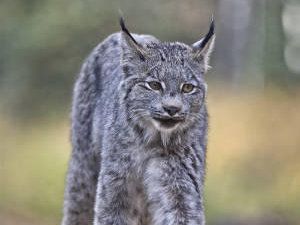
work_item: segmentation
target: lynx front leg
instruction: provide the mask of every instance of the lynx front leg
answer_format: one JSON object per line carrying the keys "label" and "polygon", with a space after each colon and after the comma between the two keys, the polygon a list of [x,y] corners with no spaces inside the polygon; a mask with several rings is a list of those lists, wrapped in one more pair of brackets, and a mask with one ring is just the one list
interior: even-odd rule
{"label": "lynx front leg", "polygon": [[91,225],[93,220],[93,214],[94,202],[96,190],[97,177],[99,172],[99,164],[97,156],[93,155],[93,152],[87,151],[81,151],[75,147],[71,157],[67,178],[67,184],[65,192],[64,209],[64,215],[62,225]]}
{"label": "lynx front leg", "polygon": [[189,165],[178,157],[169,156],[165,157],[154,158],[149,162],[145,176],[145,183],[147,190],[148,199],[150,203],[150,211],[152,218],[153,225],[204,225],[205,223],[202,200],[202,196],[199,178],[197,178],[195,172]]}
{"label": "lynx front leg", "polygon": [[103,165],[103,169],[100,174],[98,181],[98,187],[96,197],[94,225],[132,225],[130,214],[131,209],[129,193],[128,180],[128,173],[130,162],[124,165],[118,160],[110,164],[105,160],[107,165]]}

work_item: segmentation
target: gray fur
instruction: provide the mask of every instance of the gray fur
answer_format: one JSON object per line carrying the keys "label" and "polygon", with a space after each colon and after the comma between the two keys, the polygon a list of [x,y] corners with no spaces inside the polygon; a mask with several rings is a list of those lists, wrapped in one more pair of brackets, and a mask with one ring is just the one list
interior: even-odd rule
{"label": "gray fur", "polygon": [[[203,186],[205,173],[207,122],[207,113],[205,101],[206,85],[203,76],[207,68],[208,57],[211,51],[214,37],[204,46],[197,44],[191,47],[182,43],[161,42],[152,36],[144,35],[133,35],[134,40],[124,30],[110,36],[96,47],[84,64],[75,85],[72,112],[72,141],[73,149],[69,166],[65,193],[63,225],[205,225],[203,202]],[[179,118],[180,122],[169,128],[159,123],[160,119],[168,119]],[[151,90],[148,82],[152,80],[160,81],[163,90]],[[181,88],[184,83],[191,83],[196,86],[191,93],[183,93]],[[177,107],[179,112],[171,116],[165,111],[168,107],[172,109]]]}

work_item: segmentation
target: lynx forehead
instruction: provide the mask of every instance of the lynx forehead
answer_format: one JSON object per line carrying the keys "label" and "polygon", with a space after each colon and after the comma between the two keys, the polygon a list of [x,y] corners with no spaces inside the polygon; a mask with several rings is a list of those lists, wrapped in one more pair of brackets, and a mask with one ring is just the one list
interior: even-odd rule
{"label": "lynx forehead", "polygon": [[121,18],[121,31],[111,35],[96,47],[84,63],[74,88],[72,111],[72,152],[70,160],[65,193],[63,225],[205,225],[203,198],[203,191],[206,155],[206,142],[208,119],[205,98],[207,90],[204,75],[208,68],[209,56],[212,50],[214,41],[214,23],[212,22],[208,33],[199,41],[192,45],[188,45],[178,42],[162,42],[150,35],[139,35],[130,33]]}

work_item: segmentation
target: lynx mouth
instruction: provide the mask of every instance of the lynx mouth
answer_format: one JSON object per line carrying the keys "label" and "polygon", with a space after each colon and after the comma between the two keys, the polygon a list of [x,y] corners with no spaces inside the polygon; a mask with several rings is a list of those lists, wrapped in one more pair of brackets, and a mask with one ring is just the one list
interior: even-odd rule
{"label": "lynx mouth", "polygon": [[184,121],[184,119],[182,118],[165,117],[164,117],[153,117],[154,120],[159,122],[160,126],[164,127],[165,128],[172,128],[176,126],[178,124]]}

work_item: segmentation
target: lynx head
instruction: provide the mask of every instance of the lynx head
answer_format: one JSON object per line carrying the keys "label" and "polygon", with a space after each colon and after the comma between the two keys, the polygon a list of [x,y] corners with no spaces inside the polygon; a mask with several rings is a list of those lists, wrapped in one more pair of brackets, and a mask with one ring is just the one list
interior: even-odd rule
{"label": "lynx head", "polygon": [[120,24],[122,29],[121,38],[122,57],[121,62],[124,77],[123,84],[125,94],[123,98],[127,108],[127,115],[131,122],[143,129],[150,130],[164,134],[169,134],[187,129],[193,124],[204,117],[205,109],[206,84],[203,77],[208,68],[209,57],[213,47],[215,38],[214,31],[214,23],[212,20],[209,31],[201,40],[190,46],[179,42],[165,42],[155,41],[151,42],[143,40],[140,36],[131,35],[125,26],[123,19],[121,17]]}

